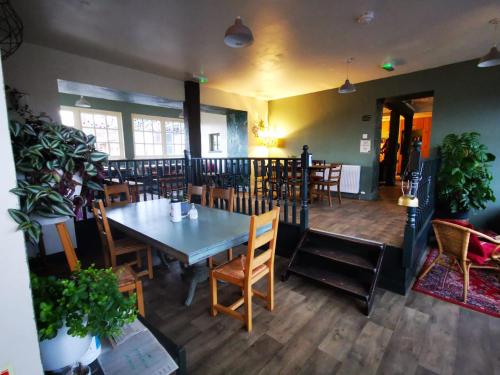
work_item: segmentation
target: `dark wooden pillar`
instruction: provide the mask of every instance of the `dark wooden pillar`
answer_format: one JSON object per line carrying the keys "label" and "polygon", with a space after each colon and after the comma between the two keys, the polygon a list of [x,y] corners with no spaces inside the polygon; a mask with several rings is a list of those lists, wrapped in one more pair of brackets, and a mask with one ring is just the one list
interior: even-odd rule
{"label": "dark wooden pillar", "polygon": [[412,143],[412,137],[413,117],[413,113],[404,115],[404,130],[402,144],[402,172],[404,171],[407,165],[409,160],[410,150]]}
{"label": "dark wooden pillar", "polygon": [[200,102],[200,86],[198,82],[186,81],[184,83],[185,90],[184,113],[184,119],[190,153],[192,157],[201,157],[201,125]]}
{"label": "dark wooden pillar", "polygon": [[395,185],[397,159],[398,145],[399,131],[400,113],[396,110],[392,110],[390,117],[390,124],[389,141],[387,154],[386,171],[385,180],[387,185]]}

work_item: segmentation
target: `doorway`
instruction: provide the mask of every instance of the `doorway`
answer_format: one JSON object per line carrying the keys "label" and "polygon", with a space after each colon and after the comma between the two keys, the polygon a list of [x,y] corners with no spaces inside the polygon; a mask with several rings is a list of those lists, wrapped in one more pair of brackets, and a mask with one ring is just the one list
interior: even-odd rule
{"label": "doorway", "polygon": [[434,97],[432,92],[399,97],[387,98],[380,101],[381,107],[380,140],[380,150],[378,158],[379,172],[378,184],[384,186],[395,186],[399,185],[401,175],[403,174],[407,164],[413,142],[418,141],[422,142],[422,157],[427,159],[430,155],[430,147],[432,127],[432,119],[433,103]]}

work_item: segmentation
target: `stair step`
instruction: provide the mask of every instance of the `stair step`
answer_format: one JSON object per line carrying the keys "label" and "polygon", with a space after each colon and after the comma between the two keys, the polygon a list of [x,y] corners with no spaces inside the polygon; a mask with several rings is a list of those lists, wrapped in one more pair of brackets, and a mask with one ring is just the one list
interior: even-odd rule
{"label": "stair step", "polygon": [[350,252],[346,249],[334,247],[328,247],[316,246],[313,244],[308,243],[308,244],[303,246],[298,250],[301,252],[305,252],[310,254],[328,259],[337,262],[342,263],[374,272],[376,271],[377,264],[375,259],[373,260],[364,255],[354,252]]}
{"label": "stair step", "polygon": [[289,271],[294,273],[320,282],[341,290],[347,291],[349,293],[367,300],[369,299],[369,285],[358,278],[341,273],[335,272],[313,264],[293,264],[289,269]]}

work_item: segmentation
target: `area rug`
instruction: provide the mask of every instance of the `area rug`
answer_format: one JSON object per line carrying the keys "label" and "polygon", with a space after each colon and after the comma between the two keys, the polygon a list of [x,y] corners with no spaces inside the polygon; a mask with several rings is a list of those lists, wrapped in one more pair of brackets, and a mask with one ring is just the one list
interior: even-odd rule
{"label": "area rug", "polygon": [[[451,269],[438,264],[434,266],[428,274],[421,280],[417,280],[413,286],[413,290],[432,296],[439,299],[496,317],[500,318],[500,282],[497,270],[471,269],[469,276],[469,286],[467,303],[463,303],[463,276],[457,264],[454,263]],[[425,269],[438,254],[438,249],[432,249],[428,255],[424,266],[421,271]],[[442,259],[443,263],[449,264],[453,262],[445,254]]]}

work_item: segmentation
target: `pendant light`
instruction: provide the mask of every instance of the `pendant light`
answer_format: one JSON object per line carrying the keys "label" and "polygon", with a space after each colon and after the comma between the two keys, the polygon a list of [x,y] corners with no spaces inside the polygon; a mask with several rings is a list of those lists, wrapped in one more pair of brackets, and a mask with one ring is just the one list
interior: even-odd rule
{"label": "pendant light", "polygon": [[491,67],[495,66],[500,65],[500,53],[497,47],[496,36],[497,38],[497,29],[500,22],[500,18],[496,18],[489,21],[490,24],[494,25],[494,31],[495,29],[494,36],[495,38],[493,46],[487,54],[481,57],[479,61],[477,66],[481,68],[487,67]]}
{"label": "pendant light", "polygon": [[0,0],[0,40],[1,58],[4,60],[15,52],[19,48],[23,41],[23,23],[11,5],[9,0]]}
{"label": "pendant light", "polygon": [[347,68],[347,75],[346,80],[343,85],[339,87],[338,92],[341,94],[345,94],[352,93],[356,92],[356,88],[354,84],[352,84],[349,80],[349,64],[353,63],[354,58],[351,57],[346,60]]}
{"label": "pendant light", "polygon": [[251,31],[248,27],[243,24],[242,18],[239,15],[235,20],[234,24],[227,29],[225,33],[224,41],[226,45],[232,48],[241,48],[246,47],[252,44],[254,39]]}
{"label": "pendant light", "polygon": [[91,108],[91,104],[88,101],[84,96],[80,96],[80,98],[75,102],[75,106],[85,108]]}

